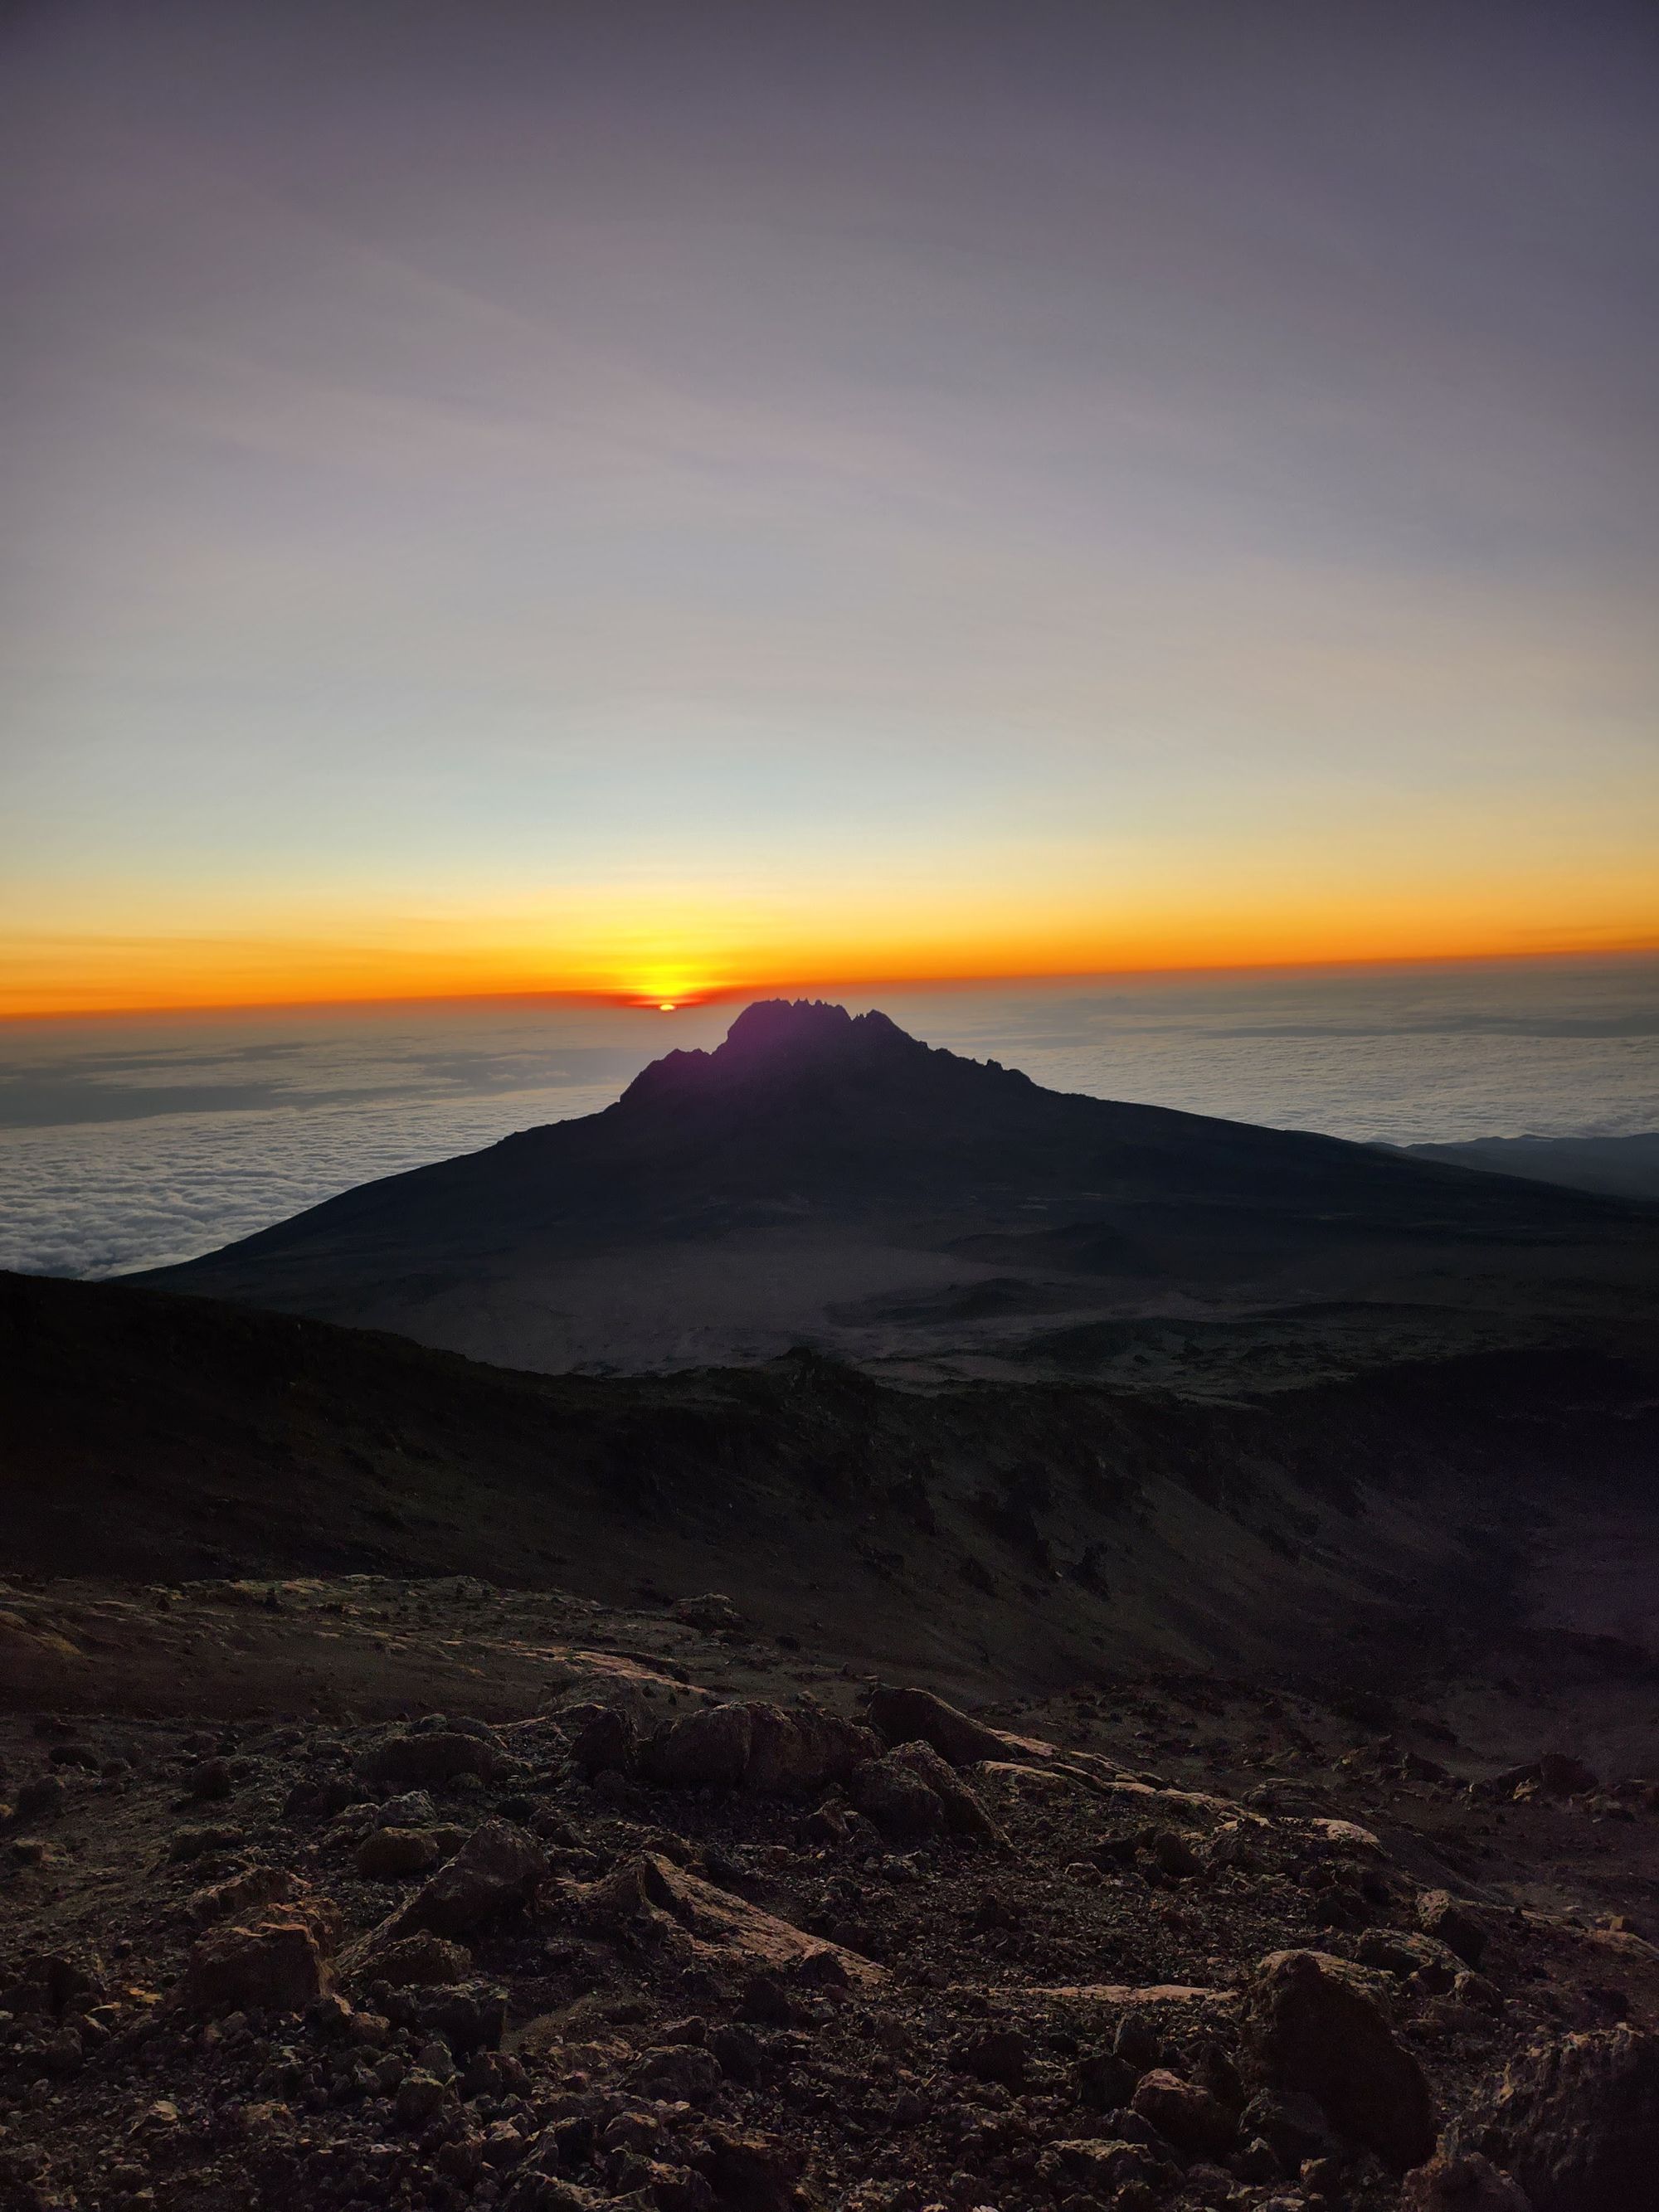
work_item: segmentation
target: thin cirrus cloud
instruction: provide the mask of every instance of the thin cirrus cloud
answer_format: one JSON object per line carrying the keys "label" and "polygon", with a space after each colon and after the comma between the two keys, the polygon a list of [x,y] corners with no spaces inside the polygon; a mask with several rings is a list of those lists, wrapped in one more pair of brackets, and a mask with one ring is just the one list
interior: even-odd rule
{"label": "thin cirrus cloud", "polygon": [[235,996],[549,984],[626,989],[648,969],[834,975],[1607,945],[1654,940],[1656,437],[1643,368],[1655,341],[1653,37],[1638,10],[1595,9],[1595,35],[1530,9],[1228,11],[1192,7],[749,10],[200,7],[167,0],[144,13],[72,4],[9,32],[2,272],[15,307],[4,562],[0,919],[19,1009]]}

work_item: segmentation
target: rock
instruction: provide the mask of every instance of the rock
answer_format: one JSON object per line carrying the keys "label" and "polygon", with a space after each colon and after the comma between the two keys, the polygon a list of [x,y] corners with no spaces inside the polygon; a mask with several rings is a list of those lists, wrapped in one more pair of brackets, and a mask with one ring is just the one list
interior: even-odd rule
{"label": "rock", "polygon": [[377,1826],[392,1828],[422,1828],[432,1826],[437,1819],[436,1807],[429,1792],[421,1790],[415,1790],[386,1800],[380,1804],[374,1818]]}
{"label": "rock", "polygon": [[809,1709],[795,1714],[764,1702],[706,1706],[663,1723],[640,1748],[635,1764],[641,1778],[669,1788],[741,1789],[763,1795],[792,1795],[813,1790],[845,1779],[879,1747],[869,1732],[834,1715]]}
{"label": "rock", "polygon": [[1509,2174],[1502,2172],[1477,2153],[1451,2155],[1439,2154],[1405,2176],[1400,2200],[1400,2212],[1534,2212],[1529,2199]]}
{"label": "rock", "polygon": [[396,1917],[388,1933],[398,1936],[423,1929],[445,1937],[463,1935],[512,1906],[526,1901],[546,1872],[546,1859],[539,1845],[526,1832],[504,1820],[492,1818],[476,1828],[453,1857],[435,1874]]}
{"label": "rock", "polygon": [[618,1709],[592,1705],[580,1710],[580,1714],[569,1717],[576,1722],[568,1741],[568,1754],[580,1772],[589,1780],[603,1771],[629,1772],[634,1765],[637,1749],[637,1734],[629,1716]]}
{"label": "rock", "polygon": [[848,1984],[873,1984],[884,1979],[882,1968],[851,1951],[811,1936],[787,1922],[729,1895],[676,1865],[660,1853],[645,1853],[630,1859],[599,1881],[575,1889],[572,1903],[580,1919],[651,1926],[664,1938],[678,1938],[682,1948],[713,1965],[740,1964],[763,1976],[831,1965]]}
{"label": "rock", "polygon": [[1235,2122],[1219,2100],[1207,2091],[1166,2069],[1156,2069],[1143,2075],[1130,2100],[1130,2109],[1152,2124],[1164,2138],[1182,2150],[1218,2157],[1224,2154],[1234,2141]]}
{"label": "rock", "polygon": [[1190,1878],[1202,1872],[1204,1863],[1188,1839],[1178,1831],[1166,1829],[1157,1832],[1151,1839],[1151,1850],[1156,1863],[1165,1875],[1179,1879]]}
{"label": "rock", "polygon": [[670,1607],[670,1619],[707,1632],[740,1632],[745,1626],[744,1617],[729,1597],[721,1593],[713,1592],[681,1598]]}
{"label": "rock", "polygon": [[385,1826],[370,1832],[359,1846],[355,1858],[358,1874],[367,1879],[392,1879],[430,1871],[440,1861],[442,1854],[438,1840],[429,1831]]}
{"label": "rock", "polygon": [[1229,1869],[1248,1874],[1260,1871],[1262,1863],[1256,1833],[1236,1820],[1226,1823],[1210,1838],[1206,1856],[1209,1867]]}
{"label": "rock", "polygon": [[1479,1968],[1486,1946],[1486,1930],[1478,1917],[1443,1888],[1424,1892],[1418,1899],[1417,1913],[1419,1925],[1425,1934],[1443,1945],[1468,1966]]}
{"label": "rock", "polygon": [[1528,2050],[1509,2064],[1495,2093],[1455,2125],[1447,2148],[1483,2153],[1512,2174],[1538,2212],[1623,2212],[1651,2202],[1659,2166],[1659,2033],[1624,2026],[1575,2033]]}
{"label": "rock", "polygon": [[428,1933],[417,1934],[372,1945],[354,1963],[360,1978],[384,1980],[395,1988],[440,1986],[464,1981],[471,1971],[471,1954],[464,1946]]}
{"label": "rock", "polygon": [[735,1790],[741,1785],[748,1763],[752,1740],[752,1723],[747,1705],[731,1704],[701,1708],[665,1722],[641,1747],[637,1765],[642,1779],[671,1788]]}
{"label": "rock", "polygon": [[171,1862],[187,1864],[203,1857],[239,1848],[246,1840],[243,1831],[238,1827],[213,1825],[182,1826],[173,1836],[167,1853]]}
{"label": "rock", "polygon": [[198,1922],[207,1923],[254,1912],[264,1907],[288,1902],[303,1893],[306,1885],[288,1870],[269,1866],[257,1866],[223,1882],[196,1893],[190,1901],[190,1910]]}
{"label": "rock", "polygon": [[1570,1796],[1595,1793],[1601,1787],[1598,1777],[1583,1761],[1558,1752],[1545,1753],[1538,1762],[1537,1777],[1540,1787],[1547,1796]]}
{"label": "rock", "polygon": [[461,2136],[448,2140],[441,2146],[434,2162],[436,2170],[441,2176],[468,2191],[477,2179],[483,2162],[482,2145],[477,2137]]}
{"label": "rock", "polygon": [[64,1954],[38,1954],[26,1959],[12,1981],[0,1984],[0,2010],[25,2017],[47,2015],[55,2018],[87,2012],[100,1998],[101,1992],[98,1971],[91,1961]]}
{"label": "rock", "polygon": [[906,1769],[923,1783],[941,1802],[945,1826],[954,1832],[975,1836],[1005,1851],[1010,1848],[1007,1835],[968,1786],[933,1747],[920,1741],[896,1747],[886,1757],[893,1765]]}
{"label": "rock", "polygon": [[809,2008],[774,1973],[761,1973],[750,1977],[740,1993],[738,2009],[740,2021],[767,2027],[787,2027],[799,2025],[810,2018]]}
{"label": "rock", "polygon": [[1133,2068],[1137,2075],[1157,2063],[1163,2051],[1163,2035],[1156,2019],[1146,2010],[1132,2008],[1123,2014],[1115,2027],[1112,2048],[1115,2057]]}
{"label": "rock", "polygon": [[871,1692],[865,1708],[872,1729],[890,1746],[918,1741],[927,1743],[953,1767],[1007,1759],[1010,1737],[978,1722],[924,1689],[878,1687]]}
{"label": "rock", "polygon": [[795,2185],[804,2162],[800,2153],[774,2137],[708,2123],[703,2130],[705,2147],[696,2155],[695,2163],[709,2181],[720,2204],[732,2208],[732,2212],[790,2212],[795,2200]]}
{"label": "rock", "polygon": [[418,2069],[407,2075],[395,2094],[394,2108],[398,2122],[407,2130],[424,2125],[444,2101],[446,2085],[434,2075]]}
{"label": "rock", "polygon": [[499,1751],[490,1740],[456,1729],[394,1735],[380,1742],[362,1761],[362,1771],[373,1779],[404,1790],[440,1786],[461,1774],[488,1779],[496,1770]]}
{"label": "rock", "polygon": [[1504,2010],[1504,2001],[1499,1990],[1487,1978],[1466,1969],[1458,1973],[1452,1986],[1451,1996],[1459,2004],[1498,2015]]}
{"label": "rock", "polygon": [[629,2086],[639,2093],[669,2101],[681,2100],[696,2106],[708,2101],[718,2088],[721,2076],[719,2061],[711,2051],[692,2045],[673,2044],[650,2048],[641,2054],[628,2075]]}
{"label": "rock", "polygon": [[222,1928],[200,1939],[192,1948],[179,1995],[187,2008],[200,2013],[254,2009],[296,2014],[325,1990],[327,1978],[321,1951],[312,1927],[297,1918],[290,1920],[267,1920],[255,1926]]}
{"label": "rock", "polygon": [[1249,2099],[1241,2116],[1238,2132],[1242,2140],[1265,2139],[1283,2166],[1294,2172],[1310,2158],[1328,2154],[1338,2147],[1323,2111],[1314,2099],[1297,2091],[1279,2094],[1264,2091]]}
{"label": "rock", "polygon": [[725,2075],[745,2086],[758,2083],[764,2071],[765,2047],[759,2038],[748,2027],[738,2021],[715,2030],[708,2043]]}
{"label": "rock", "polygon": [[234,1784],[229,1762],[222,1757],[202,1760],[188,1777],[188,1794],[191,1798],[202,1802],[222,1801],[232,1796]]}
{"label": "rock", "polygon": [[848,1808],[833,1797],[829,1797],[804,1819],[801,1827],[801,1839],[806,1845],[815,1848],[833,1848],[847,1844],[851,1838],[853,1828]]}
{"label": "rock", "polygon": [[1094,2111],[1111,2112],[1127,2106],[1135,2087],[1139,2070],[1126,2058],[1107,2051],[1097,2051],[1079,2059],[1073,2069],[1073,2083],[1079,2101]]}
{"label": "rock", "polygon": [[743,1780],[744,1789],[763,1795],[790,1796],[803,1794],[844,1782],[858,1765],[879,1751],[879,1745],[869,1730],[839,1716],[808,1708],[788,1712],[771,1704],[750,1705],[750,1745]]}
{"label": "rock", "polygon": [[945,1825],[945,1808],[937,1791],[892,1751],[855,1769],[847,1786],[854,1805],[885,1835],[893,1838],[915,1838],[939,1832]]}
{"label": "rock", "polygon": [[1369,1987],[1364,1971],[1331,1955],[1307,1951],[1281,1951],[1263,1959],[1242,1995],[1240,2045],[1241,2072],[1249,2084],[1313,2096],[1340,2131],[1370,2149],[1397,2173],[1425,2162],[1435,2148],[1436,2116],[1428,2086],[1416,2059],[1399,2043]]}
{"label": "rock", "polygon": [[1145,2147],[1122,2141],[1087,2138],[1052,2142],[1041,2154],[1037,2169],[1054,2195],[1063,2199],[1073,2195],[1117,2203],[1126,2202],[1118,2193],[1128,2184],[1148,2183],[1169,2170],[1152,2156]]}
{"label": "rock", "polygon": [[391,2001],[409,2024],[424,2036],[441,2038],[457,2054],[498,2049],[506,2027],[506,1995],[501,1988],[482,1982],[467,1982],[457,1986],[447,1985],[421,1990]]}
{"label": "rock", "polygon": [[16,1790],[11,1816],[19,1825],[48,1818],[60,1810],[68,1800],[69,1792],[64,1782],[56,1775],[46,1775],[27,1781]]}
{"label": "rock", "polygon": [[1024,2081],[1030,2054],[1027,2039],[1018,2028],[1001,2027],[989,2028],[958,2039],[951,2047],[947,2056],[951,2068],[981,2080],[998,2082],[1017,2091]]}
{"label": "rock", "polygon": [[1353,1943],[1353,1954],[1360,1964],[1401,1978],[1414,1977],[1419,1988],[1437,1993],[1450,1990],[1463,1969],[1457,1955],[1443,1942],[1431,1936],[1413,1931],[1376,1929],[1364,1930]]}

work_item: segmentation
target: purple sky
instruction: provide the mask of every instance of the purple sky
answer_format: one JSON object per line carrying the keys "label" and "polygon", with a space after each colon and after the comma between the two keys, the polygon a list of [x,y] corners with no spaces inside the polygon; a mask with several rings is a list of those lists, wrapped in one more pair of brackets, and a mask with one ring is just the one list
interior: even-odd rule
{"label": "purple sky", "polygon": [[77,4],[10,9],[0,30],[4,544],[0,544],[0,944],[31,975],[125,975],[132,946],[434,932],[602,960],[611,939],[810,945],[853,912],[908,945],[929,916],[1049,915],[1059,934],[1166,938],[1184,913],[1303,911],[1459,916],[1500,943],[1626,941],[1655,906],[1659,13],[1650,7],[1466,4]]}

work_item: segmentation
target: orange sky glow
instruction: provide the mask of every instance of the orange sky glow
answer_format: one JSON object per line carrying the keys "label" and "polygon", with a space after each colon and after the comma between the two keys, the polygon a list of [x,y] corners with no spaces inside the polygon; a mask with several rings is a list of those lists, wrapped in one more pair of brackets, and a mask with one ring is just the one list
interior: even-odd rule
{"label": "orange sky glow", "polygon": [[1576,927],[1552,927],[1525,912],[1486,915],[1444,901],[1413,908],[1299,911],[1287,903],[1231,913],[1118,915],[1091,928],[1085,919],[1018,912],[924,927],[734,928],[729,915],[649,934],[604,936],[505,930],[481,921],[379,922],[361,916],[337,933],[178,932],[146,936],[13,935],[0,974],[0,1018],[538,994],[672,1010],[784,989],[898,988],[1127,973],[1636,952],[1659,946],[1659,902],[1626,885],[1625,896],[1578,901]]}

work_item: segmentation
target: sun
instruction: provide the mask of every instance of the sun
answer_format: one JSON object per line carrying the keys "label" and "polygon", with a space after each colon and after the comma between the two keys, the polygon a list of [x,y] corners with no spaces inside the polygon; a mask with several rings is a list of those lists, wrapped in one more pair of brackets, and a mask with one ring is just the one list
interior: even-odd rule
{"label": "sun", "polygon": [[669,957],[636,970],[627,998],[633,1005],[666,1014],[680,1012],[701,1002],[708,987],[708,978],[687,962],[683,963]]}

